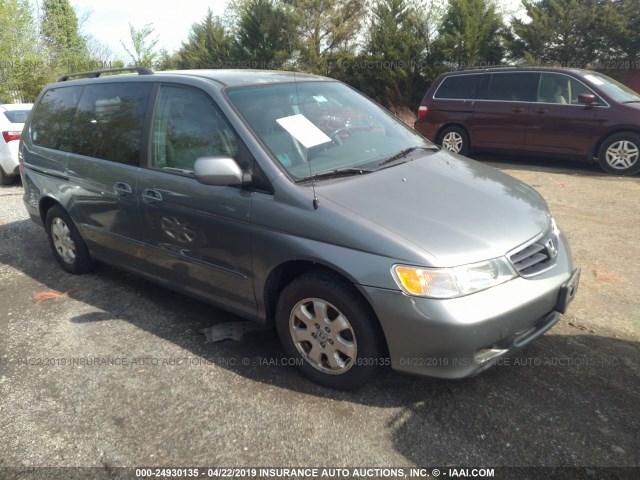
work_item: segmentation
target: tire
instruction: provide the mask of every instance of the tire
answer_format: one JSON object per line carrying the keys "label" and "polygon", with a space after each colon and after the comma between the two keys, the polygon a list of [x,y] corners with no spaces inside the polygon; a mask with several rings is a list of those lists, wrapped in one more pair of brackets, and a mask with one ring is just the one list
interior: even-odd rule
{"label": "tire", "polygon": [[361,387],[376,376],[383,366],[389,365],[380,327],[369,305],[350,285],[338,277],[324,272],[310,272],[293,281],[282,292],[279,298],[276,313],[276,326],[280,340],[287,354],[298,361],[299,368],[309,379],[321,385],[339,390],[351,390]]}
{"label": "tire", "polygon": [[13,176],[8,176],[4,171],[2,167],[0,165],[0,184],[3,185],[10,185],[14,183],[15,181],[15,177]]}
{"label": "tire", "polygon": [[617,175],[633,175],[640,172],[640,135],[632,132],[622,132],[608,137],[602,144],[598,153],[598,162],[600,166],[605,172]]}
{"label": "tire", "polygon": [[468,155],[470,148],[468,133],[463,128],[456,126],[450,126],[443,129],[440,133],[438,137],[437,143],[447,150],[462,155]]}
{"label": "tire", "polygon": [[94,266],[87,247],[85,243],[67,212],[59,206],[54,205],[47,212],[45,226],[51,248],[55,258],[65,271],[74,274],[79,274],[86,273],[92,270]]}

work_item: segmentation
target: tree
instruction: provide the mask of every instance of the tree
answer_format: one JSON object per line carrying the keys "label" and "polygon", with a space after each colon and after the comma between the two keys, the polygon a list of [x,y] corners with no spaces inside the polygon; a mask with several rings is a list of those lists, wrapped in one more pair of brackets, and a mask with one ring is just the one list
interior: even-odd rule
{"label": "tree", "polygon": [[130,34],[131,50],[121,41],[122,46],[131,59],[131,66],[140,67],[150,67],[154,66],[159,57],[160,53],[156,48],[159,41],[159,37],[151,38],[154,33],[154,29],[150,23],[139,29],[135,28],[129,23]]}
{"label": "tree", "polygon": [[610,0],[540,0],[536,2],[529,0],[522,0],[530,21],[515,18],[512,22],[513,39],[510,43],[511,56],[515,59],[523,60],[528,63],[551,64],[563,66],[586,67],[611,54],[613,48],[611,33],[614,30],[620,31],[620,25],[615,27],[615,11]]}
{"label": "tree", "polygon": [[436,48],[442,63],[451,68],[457,69],[468,67],[499,64],[503,59],[505,52],[502,40],[506,28],[501,16],[493,0],[449,0],[439,31],[439,38],[436,43]]}
{"label": "tree", "polygon": [[169,58],[169,64],[174,63],[180,68],[188,69],[203,68],[218,68],[230,64],[232,60],[232,51],[234,40],[220,18],[213,15],[212,11],[209,9],[204,19],[200,22],[192,25],[187,42],[183,42],[182,46],[176,54],[175,59]]}
{"label": "tree", "polygon": [[326,73],[327,64],[330,60],[331,56],[339,52],[352,51],[363,24],[362,20],[365,15],[366,0],[281,0],[284,4],[288,5],[293,23],[296,27],[296,36],[298,40],[298,64],[304,70],[321,73]]}
{"label": "tree", "polygon": [[357,76],[357,86],[379,102],[391,106],[418,103],[427,87],[426,80],[423,74],[426,69],[429,43],[430,37],[427,18],[433,18],[433,2],[427,5],[410,0],[378,0],[374,3],[369,23],[368,36],[362,53],[356,61],[357,65],[364,67]]}
{"label": "tree", "polygon": [[85,41],[79,32],[77,15],[68,0],[44,0],[42,5],[41,34],[51,64],[60,63],[54,67],[56,71],[69,71],[68,65],[87,59],[87,49]]}
{"label": "tree", "polygon": [[0,100],[7,102],[12,101],[32,101],[46,82],[46,69],[47,63],[37,48],[37,34],[34,28],[34,16],[28,0],[0,0],[0,58],[2,62],[0,69]]}
{"label": "tree", "polygon": [[282,4],[273,0],[242,0],[235,3],[233,7],[237,14],[236,37],[237,58],[254,65],[258,65],[264,68],[277,68],[290,58],[295,42],[295,36],[293,30],[293,19],[290,11],[284,9]]}
{"label": "tree", "polygon": [[[640,61],[640,27],[640,0],[614,0],[612,3],[613,11],[607,16],[610,20],[608,24],[611,40],[612,51],[611,60],[620,60],[634,63]],[[601,60],[608,60],[604,58]]]}

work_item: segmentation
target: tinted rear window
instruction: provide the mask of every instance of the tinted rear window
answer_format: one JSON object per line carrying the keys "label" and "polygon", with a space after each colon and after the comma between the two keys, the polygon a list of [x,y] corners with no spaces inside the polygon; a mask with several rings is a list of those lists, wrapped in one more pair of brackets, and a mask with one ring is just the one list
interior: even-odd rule
{"label": "tinted rear window", "polygon": [[89,85],[85,86],[73,123],[74,135],[75,139],[71,148],[74,153],[107,160],[136,165],[140,163],[140,158],[144,120],[152,84],[135,82],[121,82]]}
{"label": "tinted rear window", "polygon": [[475,99],[478,86],[483,75],[462,75],[458,76],[446,77],[435,93],[434,98],[447,99]]}
{"label": "tinted rear window", "polygon": [[9,121],[13,123],[24,123],[29,113],[29,110],[13,110],[9,111],[5,111],[4,114]]}
{"label": "tinted rear window", "polygon": [[486,99],[491,100],[516,101],[523,101],[528,102],[535,101],[537,93],[537,88],[539,73],[495,73],[491,75],[487,93]]}
{"label": "tinted rear window", "polygon": [[39,104],[35,108],[30,130],[31,138],[34,144],[41,146],[64,151],[70,151],[70,145],[72,137],[71,125],[82,90],[83,86],[75,86],[52,89],[46,92]]}

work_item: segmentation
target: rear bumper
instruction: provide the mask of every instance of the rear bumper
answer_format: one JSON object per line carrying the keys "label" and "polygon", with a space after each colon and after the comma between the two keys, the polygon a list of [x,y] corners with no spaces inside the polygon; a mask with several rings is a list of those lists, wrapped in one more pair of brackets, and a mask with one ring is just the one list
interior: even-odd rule
{"label": "rear bumper", "polygon": [[442,124],[437,124],[426,121],[426,118],[422,117],[417,119],[414,124],[414,129],[424,136],[426,138],[435,143],[437,140],[437,134]]}
{"label": "rear bumper", "polygon": [[562,311],[575,294],[580,271],[573,269],[566,249],[555,267],[533,279],[517,278],[503,284],[478,293],[454,299],[436,300],[408,296],[399,291],[380,289],[372,287],[360,287],[361,292],[368,298],[377,314],[386,338],[393,369],[407,373],[452,379],[473,376],[488,368],[500,359],[513,353],[542,335],[556,324]]}

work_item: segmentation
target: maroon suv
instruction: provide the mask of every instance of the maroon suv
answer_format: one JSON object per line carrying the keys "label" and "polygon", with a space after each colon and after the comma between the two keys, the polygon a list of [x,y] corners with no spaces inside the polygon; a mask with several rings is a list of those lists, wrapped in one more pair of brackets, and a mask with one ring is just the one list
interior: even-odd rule
{"label": "maroon suv", "polygon": [[472,70],[453,72],[441,75],[427,92],[421,104],[415,124],[415,129],[431,140],[450,150],[464,155],[472,151],[496,151],[516,153],[531,153],[580,158],[592,162],[596,160],[605,172],[621,175],[631,175],[640,172],[640,94],[603,74],[587,70],[551,68],[521,68],[509,67],[481,70]]}

